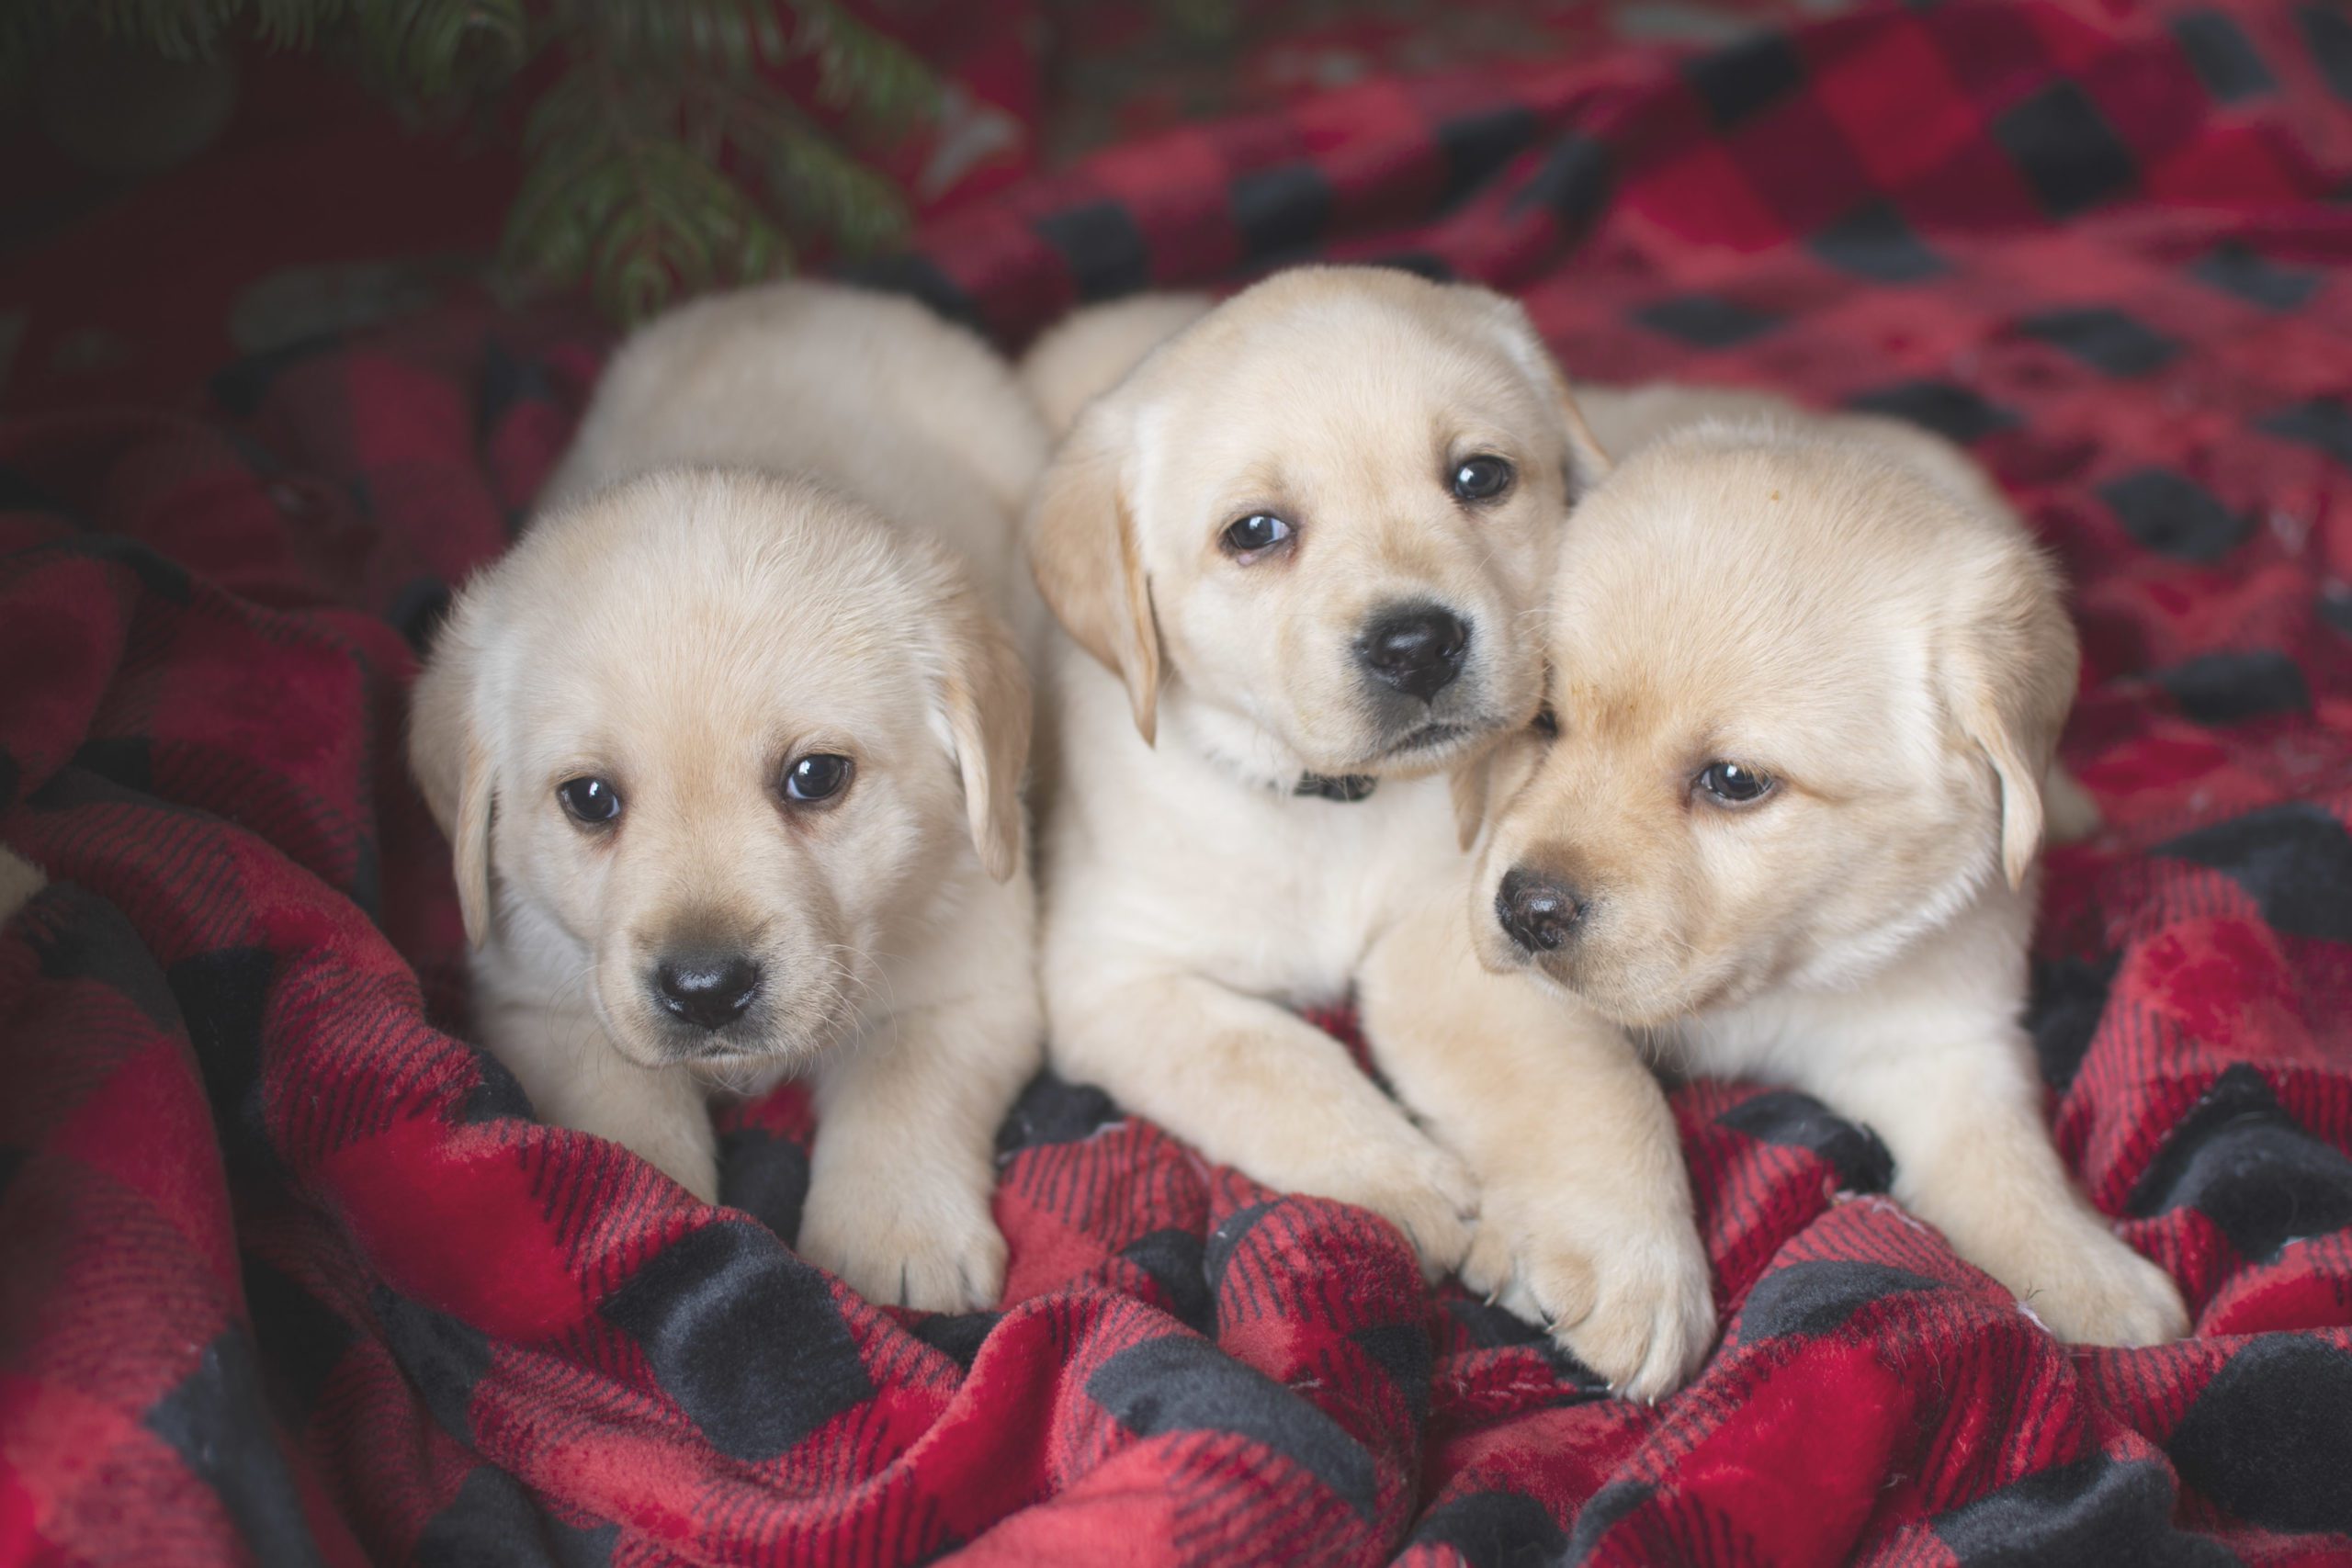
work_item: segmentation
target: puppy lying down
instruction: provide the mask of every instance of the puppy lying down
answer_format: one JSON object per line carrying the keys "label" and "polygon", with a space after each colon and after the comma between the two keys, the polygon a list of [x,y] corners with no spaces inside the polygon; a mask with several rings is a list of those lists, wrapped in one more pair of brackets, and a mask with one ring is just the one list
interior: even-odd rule
{"label": "puppy lying down", "polygon": [[2166,1275],[2127,1247],[2068,1179],[2041,1116],[2041,1088],[2019,1020],[2044,816],[2077,808],[2052,761],[2076,683],[2077,650],[2055,575],[1984,474],[1942,442],[1879,420],[1808,418],[1771,400],[1661,388],[1624,395],[1579,389],[1601,445],[1628,457],[1579,506],[1562,548],[1548,625],[1549,716],[1490,759],[1492,811],[1469,908],[1481,959],[1498,971],[1531,969],[1633,1031],[1657,1056],[1693,1073],[1763,1077],[1795,1085],[1881,1134],[1895,1159],[1895,1195],[2066,1339],[2138,1346],[2186,1333],[2184,1304]]}
{"label": "puppy lying down", "polygon": [[[1310,267],[1279,274],[1216,307],[1160,296],[1083,311],[1034,349],[1023,371],[1041,407],[1076,421],[1038,489],[1028,536],[1035,575],[1069,637],[1053,666],[1060,771],[1042,850],[1041,973],[1056,1062],[1220,1161],[1277,1189],[1344,1200],[1392,1221],[1423,1259],[1553,1327],[1559,1342],[1627,1393],[1654,1397],[1681,1381],[1715,1333],[1709,1276],[1668,1108],[1648,1072],[1605,1021],[1476,962],[1461,913],[1468,875],[1448,773],[1535,717],[1544,681],[1539,620],[1571,504],[1600,463],[1555,366],[1520,308],[1490,292],[1374,268]],[[1295,1009],[1353,994],[1390,1097]],[[1593,1100],[1635,1109],[1614,1118],[1586,1113]]]}
{"label": "puppy lying down", "polygon": [[1020,787],[1031,728],[1027,675],[1004,625],[1014,503],[1042,457],[1044,437],[1007,367],[910,303],[796,284],[695,304],[639,333],[609,370],[575,446],[522,542],[468,585],[417,685],[412,750],[416,773],[451,842],[474,963],[476,1026],[548,1121],[619,1140],[707,1201],[718,1191],[708,1092],[756,1092],[790,1072],[814,1073],[820,1122],[798,1246],[869,1298],[950,1311],[992,1303],[1001,1289],[1004,1248],[990,1217],[993,1131],[1040,1055]]}

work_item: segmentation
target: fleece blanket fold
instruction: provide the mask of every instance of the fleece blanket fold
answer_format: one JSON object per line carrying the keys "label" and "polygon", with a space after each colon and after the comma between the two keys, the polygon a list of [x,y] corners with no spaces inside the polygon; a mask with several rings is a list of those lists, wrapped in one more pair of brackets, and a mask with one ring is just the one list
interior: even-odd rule
{"label": "fleece blanket fold", "polygon": [[460,310],[232,368],[202,414],[53,414],[0,431],[0,841],[48,878],[0,930],[0,1562],[77,1563],[2316,1563],[2352,1561],[2352,20],[2327,0],[1942,0],[1769,30],[1716,54],[1631,51],[1371,81],[1272,113],[1169,130],[962,211],[867,275],[1014,344],[1070,305],[1150,286],[1219,286],[1296,259],[1374,259],[1520,296],[1575,376],[1742,383],[1914,419],[1964,444],[1995,471],[2069,570],[2087,658],[2066,755],[2109,827],[2050,858],[2031,1015],[2058,1144],[2099,1206],[2183,1284],[2197,1337],[2141,1352],[2071,1348],[1886,1198],[1888,1157],[1870,1131],[1773,1088],[1699,1081],[1674,1093],[1724,1315],[1723,1339],[1694,1385],[1654,1408],[1615,1401],[1527,1324],[1419,1277],[1401,1238],[1368,1214],[1253,1186],[1080,1085],[1041,1078],[1006,1121],[996,1211],[1012,1254],[1000,1311],[928,1320],[861,1302],[791,1251],[813,1120],[792,1089],[727,1118],[727,1207],[703,1207],[613,1145],[538,1124],[511,1077],[463,1039],[462,940],[443,846],[403,773],[403,691],[450,586],[503,546],[567,434],[605,345],[562,321]]}

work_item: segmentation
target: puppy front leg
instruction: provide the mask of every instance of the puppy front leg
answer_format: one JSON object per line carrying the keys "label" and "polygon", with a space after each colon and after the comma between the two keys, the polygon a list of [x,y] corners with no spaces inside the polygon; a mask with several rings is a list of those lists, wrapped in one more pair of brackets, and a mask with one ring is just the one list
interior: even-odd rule
{"label": "puppy front leg", "polygon": [[1477,1186],[1459,1161],[1431,1142],[1354,1064],[1340,1042],[1272,1001],[1235,992],[1201,975],[1170,974],[1048,993],[1052,1054],[1065,1076],[1098,1084],[1127,1110],[1155,1122],[1212,1159],[1277,1189],[1339,1200],[1379,1213],[1405,1234],[1432,1280],[1456,1267],[1469,1247]]}
{"label": "puppy front leg", "polygon": [[596,1134],[622,1144],[706,1202],[717,1202],[718,1186],[715,1139],[703,1086],[684,1068],[646,1069],[618,1054],[590,1012],[517,1003],[485,1007],[481,1019],[485,1045],[516,1076],[541,1121]]}
{"label": "puppy front leg", "polygon": [[1654,1400],[1679,1386],[1704,1355],[1717,1330],[1708,1261],[1697,1233],[1687,1170],[1662,1088],[1622,1032],[1529,976],[1491,975],[1474,958],[1456,898],[1432,899],[1374,946],[1361,980],[1362,1020],[1382,1069],[1448,1144],[1465,1152],[1483,1189],[1481,1217],[1462,1278],[1521,1316],[1544,1324],[1562,1346],[1628,1396]]}
{"label": "puppy front leg", "polygon": [[1802,1085],[1840,1113],[1872,1126],[1884,1140],[1895,1162],[1894,1196],[1921,1218],[1939,1228],[1961,1255],[1995,1276],[2061,1338],[2074,1342],[2142,1347],[2183,1337],[2189,1324],[2179,1294],[2168,1275],[2124,1244],[2073,1182],[2050,1139],[2028,1040],[2012,1026],[1977,1037],[1939,1044],[1878,1045],[1809,1057],[1798,1069]]}
{"label": "puppy front leg", "polygon": [[1034,998],[1008,998],[928,1007],[901,1015],[854,1043],[824,1068],[817,1086],[819,1124],[797,1249],[872,1301],[929,1311],[961,1312],[994,1307],[1002,1292],[1007,1249],[990,1212],[995,1184],[994,1141],[999,1123],[1040,1061],[1040,1025]]}

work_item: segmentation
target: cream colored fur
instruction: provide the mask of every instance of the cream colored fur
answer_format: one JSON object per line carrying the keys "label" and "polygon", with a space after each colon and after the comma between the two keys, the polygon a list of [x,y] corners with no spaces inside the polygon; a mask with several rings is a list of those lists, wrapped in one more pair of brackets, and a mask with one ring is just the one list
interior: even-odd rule
{"label": "cream colored fur", "polygon": [[[1084,313],[1040,345],[1023,367],[1041,407],[1075,414],[1031,515],[1029,548],[1047,601],[1070,634],[1053,671],[1062,771],[1043,847],[1042,975],[1057,1063],[1216,1158],[1275,1187],[1353,1201],[1396,1223],[1433,1274],[1451,1269],[1532,1317],[1621,1388],[1653,1397],[1684,1378],[1713,1336],[1707,1264],[1690,1224],[1689,1187],[1662,1093],[1617,1032],[1578,1008],[1476,964],[1459,915],[1467,883],[1447,773],[1533,716],[1543,681],[1539,621],[1569,501],[1602,462],[1539,339],[1518,307],[1490,293],[1374,269],[1313,268],[1282,274],[1202,316],[1200,301],[1159,300]],[[1472,625],[1463,673],[1429,711],[1455,728],[1418,741],[1406,716],[1366,698],[1351,649],[1384,604],[1442,601]],[[1353,993],[1393,1100],[1294,1009]],[[1265,510],[1296,525],[1294,548],[1244,564],[1218,547],[1229,522]],[[1447,486],[1453,466],[1481,452],[1509,457],[1518,479],[1499,502],[1465,505]],[[1376,777],[1371,797],[1348,804],[1291,793],[1302,773]]]}
{"label": "cream colored fur", "polygon": [[1041,335],[1023,358],[1020,373],[1049,430],[1058,435],[1071,429],[1086,404],[1119,383],[1151,352],[1211,310],[1215,302],[1204,294],[1145,294],[1077,311]]}
{"label": "cream colored fur", "polygon": [[[616,1138],[707,1200],[718,1193],[708,1094],[758,1091],[789,1072],[813,1074],[820,1119],[799,1248],[872,1299],[945,1311],[991,1305],[1001,1292],[1005,1251],[990,1217],[995,1127],[1039,1059],[1040,1011],[1033,977],[1033,906],[1020,795],[1031,721],[1028,677],[1004,622],[1026,589],[1013,575],[1012,509],[1042,459],[1046,439],[1009,369],[982,345],[909,303],[814,284],[788,284],[705,300],[662,318],[621,351],[522,542],[468,585],[417,685],[412,750],[417,775],[452,844],[475,955],[477,1027],[548,1121]],[[716,943],[758,959],[762,988],[742,1019],[707,1034],[666,1017],[650,987],[654,965],[680,942]],[[783,798],[786,770],[812,753],[851,757],[849,786],[821,807]],[[562,809],[558,786],[584,774],[609,778],[624,807],[610,829],[584,829]]]}
{"label": "cream colored fur", "polygon": [[[1489,754],[1493,816],[1467,908],[1482,958],[1506,974],[1530,965],[1500,919],[1501,879],[1514,868],[1575,892],[1585,909],[1556,949],[1534,949],[1537,972],[1633,1031],[1685,1071],[1789,1082],[1878,1131],[1895,1157],[1895,1195],[2068,1339],[2138,1346],[2180,1336],[2188,1318],[2170,1280],[2124,1245],[2071,1182],[2051,1143],[2030,1043],[2020,1026],[2036,858],[2047,814],[2081,831],[2088,804],[2052,764],[2076,680],[2076,648],[2055,574],[1983,473],[1943,442],[1877,419],[1807,417],[1770,399],[1668,389],[1579,394],[1602,444],[1624,458],[1578,510],[1560,558],[1548,639],[1556,739],[1532,731]],[[1775,781],[1753,804],[1726,807],[1694,782],[1723,759]],[[1585,1115],[1648,1117],[1645,1096],[1613,1112],[1595,1084]]]}

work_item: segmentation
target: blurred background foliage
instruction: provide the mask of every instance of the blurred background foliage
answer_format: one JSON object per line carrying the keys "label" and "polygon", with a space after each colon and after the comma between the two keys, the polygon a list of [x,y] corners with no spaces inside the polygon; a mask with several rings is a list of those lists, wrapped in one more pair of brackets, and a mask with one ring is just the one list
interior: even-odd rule
{"label": "blurred background foliage", "polygon": [[7,0],[0,6],[0,92],[34,92],[57,55],[78,47],[147,52],[169,62],[209,61],[248,45],[330,55],[373,90],[424,112],[472,116],[491,134],[520,138],[525,175],[506,220],[501,261],[514,280],[553,288],[584,286],[610,319],[631,323],[679,296],[789,271],[806,250],[854,257],[894,243],[908,226],[907,193],[863,155],[920,129],[937,110],[942,84],[916,54],[831,0]]}

